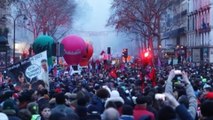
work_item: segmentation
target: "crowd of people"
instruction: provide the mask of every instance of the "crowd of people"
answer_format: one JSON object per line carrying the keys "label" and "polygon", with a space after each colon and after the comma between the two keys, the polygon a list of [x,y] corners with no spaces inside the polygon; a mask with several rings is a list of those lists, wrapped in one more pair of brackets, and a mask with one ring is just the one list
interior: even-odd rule
{"label": "crowd of people", "polygon": [[[69,75],[69,69],[64,67],[57,70],[56,75],[53,68],[49,73],[49,88],[45,88],[45,83],[41,79],[32,84],[25,83],[24,75],[19,75],[21,84],[14,85],[12,80],[0,73],[1,84],[0,89],[0,120],[213,120],[213,94],[212,90],[213,84],[213,65],[208,63],[197,64],[195,63],[185,63],[174,65],[170,65],[166,64],[161,66],[144,66],[142,63],[134,62],[113,64],[104,62],[92,62],[88,68],[83,68],[81,74]],[[182,71],[177,73],[177,70]]]}

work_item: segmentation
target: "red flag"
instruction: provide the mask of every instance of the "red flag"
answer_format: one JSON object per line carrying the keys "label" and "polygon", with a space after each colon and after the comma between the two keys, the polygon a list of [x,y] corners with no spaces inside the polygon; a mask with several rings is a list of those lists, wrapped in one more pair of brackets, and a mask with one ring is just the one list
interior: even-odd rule
{"label": "red flag", "polygon": [[111,77],[116,78],[117,78],[116,70],[111,70],[111,72],[109,73]]}
{"label": "red flag", "polygon": [[100,54],[101,55],[105,54],[105,53],[104,49]]}
{"label": "red flag", "polygon": [[149,76],[153,86],[156,86],[156,72],[155,68],[152,68],[151,73],[150,71]]}

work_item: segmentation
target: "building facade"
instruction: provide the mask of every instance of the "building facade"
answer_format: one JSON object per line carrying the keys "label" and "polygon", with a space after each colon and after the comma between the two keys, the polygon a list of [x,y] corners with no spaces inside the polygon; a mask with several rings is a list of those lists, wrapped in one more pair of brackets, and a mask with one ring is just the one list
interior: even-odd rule
{"label": "building facade", "polygon": [[0,3],[0,71],[4,70],[7,66],[9,63],[10,58],[9,53],[10,55],[10,51],[8,43],[8,37],[9,29],[6,24],[6,20],[4,19],[4,15],[7,14],[8,10],[8,1],[6,0],[1,0]]}
{"label": "building facade", "polygon": [[196,62],[203,62],[201,61],[213,62],[213,7],[213,0],[188,0],[188,16],[187,35],[187,39],[185,43],[187,47],[187,57],[189,61]]}
{"label": "building facade", "polygon": [[187,21],[188,3],[187,5],[188,0],[174,0],[170,6],[168,8],[167,13],[165,17],[165,25],[163,25],[164,29],[163,37],[165,38],[162,42],[162,48],[166,49],[164,51],[165,55],[168,55],[169,58],[178,59],[179,63],[180,62],[186,59],[186,49],[185,42],[187,38]]}

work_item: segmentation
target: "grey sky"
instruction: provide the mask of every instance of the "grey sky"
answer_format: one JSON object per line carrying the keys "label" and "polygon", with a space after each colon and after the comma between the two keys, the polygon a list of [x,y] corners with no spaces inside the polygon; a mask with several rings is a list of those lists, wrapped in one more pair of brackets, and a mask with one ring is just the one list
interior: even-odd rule
{"label": "grey sky", "polygon": [[70,33],[79,35],[84,39],[92,42],[95,50],[95,56],[97,56],[102,50],[106,50],[108,46],[112,48],[112,53],[117,55],[121,54],[122,49],[132,45],[132,43],[126,36],[122,36],[117,33],[112,27],[106,27],[107,21],[110,15],[110,9],[112,0],[77,0],[78,6],[78,7],[73,26],[72,31],[73,32]]}

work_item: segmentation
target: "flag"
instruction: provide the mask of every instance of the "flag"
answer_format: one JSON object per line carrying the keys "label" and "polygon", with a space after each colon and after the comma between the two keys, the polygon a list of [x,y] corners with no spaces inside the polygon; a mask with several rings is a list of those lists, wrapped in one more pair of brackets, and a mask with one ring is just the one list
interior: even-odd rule
{"label": "flag", "polygon": [[159,56],[158,59],[158,67],[161,67],[161,62]]}
{"label": "flag", "polygon": [[116,70],[114,69],[113,71],[112,69],[110,73],[109,73],[112,78],[117,78]]}
{"label": "flag", "polygon": [[104,49],[100,54],[101,55],[105,54],[105,53]]}
{"label": "flag", "polygon": [[156,86],[156,72],[155,68],[152,68],[151,73],[150,71],[149,76],[153,86]]}

